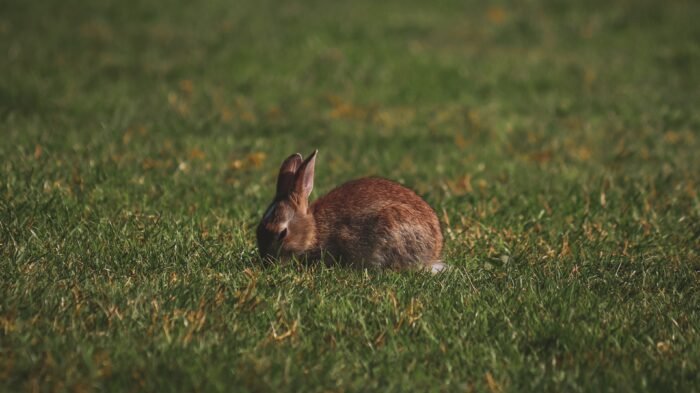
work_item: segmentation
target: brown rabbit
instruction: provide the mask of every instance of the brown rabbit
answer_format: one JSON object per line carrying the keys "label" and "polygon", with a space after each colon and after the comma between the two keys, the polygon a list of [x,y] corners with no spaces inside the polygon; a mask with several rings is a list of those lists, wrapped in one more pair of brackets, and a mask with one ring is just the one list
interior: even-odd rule
{"label": "brown rabbit", "polygon": [[443,239],[438,218],[430,206],[414,192],[394,182],[380,178],[363,178],[345,183],[310,204],[308,200],[313,188],[314,170],[317,151],[314,151],[305,161],[299,153],[290,156],[282,163],[278,177],[275,198],[264,214],[263,218],[257,229],[257,239],[260,255],[267,260],[278,256],[284,259],[294,256],[311,260],[332,259],[341,263],[365,267],[426,269],[434,273],[444,270],[447,266],[440,261]]}

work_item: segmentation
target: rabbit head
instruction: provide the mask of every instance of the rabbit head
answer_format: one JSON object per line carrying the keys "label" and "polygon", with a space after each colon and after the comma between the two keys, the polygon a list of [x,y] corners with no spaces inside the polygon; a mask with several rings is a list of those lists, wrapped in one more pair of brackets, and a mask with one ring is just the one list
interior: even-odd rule
{"label": "rabbit head", "polygon": [[294,256],[298,256],[313,247],[316,240],[314,217],[309,212],[309,197],[313,188],[314,169],[317,150],[304,160],[300,154],[296,153],[285,159],[280,168],[277,180],[276,194],[272,202],[266,210],[256,232],[258,248],[261,258],[268,261],[277,258],[284,260]]}

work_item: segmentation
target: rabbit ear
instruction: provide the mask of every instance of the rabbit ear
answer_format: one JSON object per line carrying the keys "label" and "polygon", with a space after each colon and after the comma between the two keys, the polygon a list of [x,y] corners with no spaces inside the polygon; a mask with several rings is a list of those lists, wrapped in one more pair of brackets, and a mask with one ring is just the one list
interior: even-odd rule
{"label": "rabbit ear", "polygon": [[315,161],[318,150],[315,150],[301,165],[297,171],[294,187],[294,192],[296,193],[304,199],[307,199],[310,195],[313,188]]}
{"label": "rabbit ear", "polygon": [[285,159],[280,168],[277,181],[276,197],[281,197],[291,193],[295,182],[295,175],[303,160],[301,154],[295,153]]}

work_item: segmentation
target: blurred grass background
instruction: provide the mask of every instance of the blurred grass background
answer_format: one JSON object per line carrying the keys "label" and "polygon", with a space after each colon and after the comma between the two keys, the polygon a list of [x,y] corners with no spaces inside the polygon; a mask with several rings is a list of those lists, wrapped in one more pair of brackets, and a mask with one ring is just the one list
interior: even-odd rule
{"label": "blurred grass background", "polygon": [[[640,1],[402,2],[142,1],[8,1],[0,3],[0,385],[4,391],[30,390],[361,391],[698,391],[699,360],[700,182],[700,74],[700,4],[693,1]],[[285,266],[264,269],[256,261],[253,229],[272,195],[279,162],[293,151],[305,154],[319,148],[315,196],[357,176],[382,175],[416,189],[439,212],[446,239],[445,259],[457,269],[445,275],[363,272],[334,268]]]}

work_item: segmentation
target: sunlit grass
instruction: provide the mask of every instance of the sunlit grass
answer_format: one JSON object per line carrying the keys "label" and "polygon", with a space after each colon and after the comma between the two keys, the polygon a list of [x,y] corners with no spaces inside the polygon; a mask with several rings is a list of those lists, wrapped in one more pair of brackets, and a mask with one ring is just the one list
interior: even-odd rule
{"label": "sunlit grass", "polygon": [[[500,3],[496,5],[410,2],[288,3],[266,2],[72,2],[5,2],[0,5],[0,345],[0,386],[1,390],[368,391],[697,391],[699,387],[700,158],[698,5],[693,2]],[[255,254],[254,229],[272,195],[279,162],[292,152],[308,153],[319,148],[314,197],[354,177],[380,174],[417,190],[439,213],[446,241],[445,260],[455,268],[441,275],[350,270],[342,267],[261,266]]]}

